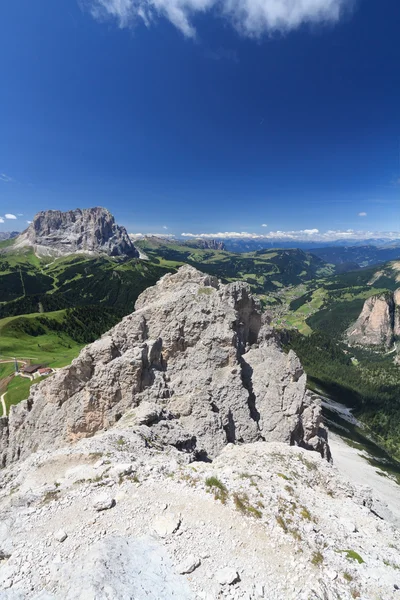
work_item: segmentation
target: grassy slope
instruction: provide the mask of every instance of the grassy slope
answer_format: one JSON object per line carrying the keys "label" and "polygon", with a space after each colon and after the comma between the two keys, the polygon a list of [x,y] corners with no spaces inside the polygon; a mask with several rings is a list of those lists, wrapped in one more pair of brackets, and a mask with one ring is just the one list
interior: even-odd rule
{"label": "grassy slope", "polygon": [[28,398],[30,391],[31,386],[36,384],[46,378],[44,377],[40,377],[32,381],[32,380],[25,378],[17,376],[12,379],[7,388],[7,392],[5,395],[5,400],[7,412],[7,415],[11,405],[15,405],[24,400]]}
{"label": "grassy slope", "polygon": [[[79,344],[66,334],[40,326],[37,322],[37,317],[44,317],[39,313],[5,318],[0,320],[0,359],[6,359],[14,357],[47,364],[52,367],[60,367],[69,364],[77,355],[84,344]],[[65,310],[46,313],[47,317],[59,322],[65,317]],[[28,331],[32,331],[34,335],[24,331],[26,321],[31,322]],[[39,332],[44,332],[36,334],[35,329]]]}
{"label": "grassy slope", "polygon": [[183,244],[167,242],[157,239],[145,239],[136,243],[149,257],[155,263],[170,268],[176,268],[186,263],[190,264],[202,271],[215,275],[226,282],[238,280],[243,280],[249,283],[255,293],[262,295],[266,295],[288,285],[298,285],[315,277],[321,277],[330,275],[334,273],[334,268],[308,253],[297,250],[264,250],[245,254],[237,254],[224,251],[204,250],[190,247]]}

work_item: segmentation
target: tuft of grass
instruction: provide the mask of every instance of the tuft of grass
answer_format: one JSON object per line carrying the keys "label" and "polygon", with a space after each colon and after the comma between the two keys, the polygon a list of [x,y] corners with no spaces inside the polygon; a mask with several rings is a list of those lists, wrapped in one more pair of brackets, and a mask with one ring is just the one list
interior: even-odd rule
{"label": "tuft of grass", "polygon": [[262,518],[262,512],[250,504],[247,494],[239,494],[235,493],[233,496],[234,503],[237,510],[244,514],[258,518]]}
{"label": "tuft of grass", "polygon": [[345,554],[347,559],[350,560],[357,562],[360,564],[362,564],[365,562],[361,556],[356,552],[352,550],[337,550],[338,554],[339,553]]}
{"label": "tuft of grass", "polygon": [[353,589],[352,588],[351,593],[352,598],[356,599],[361,597],[360,593],[357,589]]}
{"label": "tuft of grass", "polygon": [[209,287],[202,287],[204,288],[199,288],[198,293],[197,291],[198,295],[204,294],[207,295],[211,295],[213,292],[213,288]]}
{"label": "tuft of grass", "polygon": [[285,485],[285,488],[284,488],[288,493],[292,494],[294,493],[294,489],[293,487],[289,485]]}
{"label": "tuft of grass", "polygon": [[288,528],[286,523],[284,519],[281,515],[276,515],[275,517],[278,524],[284,531],[286,533],[288,532]]}
{"label": "tuft of grass", "polygon": [[321,552],[319,551],[315,551],[317,552],[314,552],[311,559],[311,563],[315,566],[321,566],[323,562],[324,558]]}
{"label": "tuft of grass", "polygon": [[293,537],[296,541],[301,541],[302,539],[301,535],[298,529],[292,529],[288,531]]}
{"label": "tuft of grass", "polygon": [[285,480],[289,481],[291,479],[286,475],[283,473],[279,472],[278,471],[277,476]]}
{"label": "tuft of grass", "polygon": [[307,508],[303,506],[301,509],[300,513],[303,518],[309,521],[313,520],[312,519],[311,513],[309,512]]}
{"label": "tuft of grass", "polygon": [[206,488],[209,492],[214,494],[214,500],[220,500],[222,504],[225,504],[229,495],[226,487],[216,476],[212,476],[207,478],[205,482]]}
{"label": "tuft of grass", "polygon": [[116,442],[118,447],[120,448],[126,445],[126,442],[124,438],[123,437],[119,437]]}
{"label": "tuft of grass", "polygon": [[46,504],[59,499],[60,495],[60,492],[57,488],[56,490],[48,491],[43,498],[42,503],[45,504]]}
{"label": "tuft of grass", "polygon": [[343,573],[343,577],[348,583],[349,581],[349,583],[353,581],[353,578],[351,574],[346,571]]}

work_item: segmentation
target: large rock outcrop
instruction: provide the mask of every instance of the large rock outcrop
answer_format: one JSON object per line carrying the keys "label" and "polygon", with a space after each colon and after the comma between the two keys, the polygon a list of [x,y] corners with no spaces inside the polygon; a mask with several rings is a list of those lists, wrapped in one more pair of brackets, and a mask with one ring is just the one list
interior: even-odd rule
{"label": "large rock outcrop", "polygon": [[102,253],[111,256],[121,256],[138,257],[139,255],[130,238],[125,228],[116,224],[113,215],[107,210],[100,207],[85,209],[79,209],[63,212],[56,210],[50,210],[39,212],[24,233],[19,236],[12,248],[32,246],[36,254],[40,256],[58,256],[75,253],[84,253],[95,254]]}
{"label": "large rock outcrop", "polygon": [[394,292],[386,292],[380,295],[370,297],[365,302],[361,313],[356,322],[347,330],[347,336],[350,343],[366,346],[381,346],[390,347],[393,342],[400,334],[400,288]]}
{"label": "large rock outcrop", "polygon": [[49,379],[34,387],[28,400],[11,409],[9,419],[3,420],[0,435],[0,455],[3,466],[43,448],[61,446],[117,424],[126,428],[147,425],[161,446],[170,445],[199,459],[212,459],[229,443],[254,442],[258,440],[277,441],[317,450],[329,458],[326,433],[321,424],[320,406],[306,393],[306,376],[297,357],[292,351],[287,355],[282,352],[269,327],[263,323],[259,302],[251,296],[248,285],[243,283],[220,284],[216,278],[205,275],[190,266],[183,266],[176,274],[164,276],[156,285],[143,292],[137,301],[135,311],[96,342],[84,348],[72,365],[60,370]]}

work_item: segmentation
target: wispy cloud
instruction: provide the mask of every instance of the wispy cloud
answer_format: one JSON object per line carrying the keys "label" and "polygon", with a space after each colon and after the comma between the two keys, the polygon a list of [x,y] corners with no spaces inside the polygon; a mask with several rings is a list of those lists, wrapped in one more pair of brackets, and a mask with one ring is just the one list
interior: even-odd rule
{"label": "wispy cloud", "polygon": [[0,181],[4,182],[5,183],[11,183],[15,181],[13,178],[4,173],[0,173]]}
{"label": "wispy cloud", "polygon": [[361,217],[366,217],[367,215],[367,213],[365,212],[362,212],[358,213],[358,216]]}
{"label": "wispy cloud", "polygon": [[133,240],[142,238],[147,237],[153,237],[166,238],[166,239],[175,237],[173,235],[164,233],[129,233],[129,237]]}
{"label": "wispy cloud", "polygon": [[261,225],[263,228],[266,228],[268,225],[264,223]]}
{"label": "wispy cloud", "polygon": [[31,224],[33,222],[31,220],[27,220],[26,222],[27,224]]}
{"label": "wispy cloud", "polygon": [[168,228],[168,227],[164,225],[163,228],[165,230],[169,229]]}
{"label": "wispy cloud", "polygon": [[212,239],[244,239],[267,240],[307,241],[312,241],[325,242],[339,240],[364,240],[373,238],[400,239],[400,232],[355,231],[351,229],[345,230],[330,230],[322,232],[317,229],[304,229],[295,231],[275,231],[262,234],[247,232],[235,232],[195,233],[182,233],[181,237]]}
{"label": "wispy cloud", "polygon": [[5,222],[3,218],[1,216],[0,218],[0,223],[4,223]]}
{"label": "wispy cloud", "polygon": [[17,216],[13,214],[9,213],[5,214],[5,216],[6,219],[15,220],[17,219]]}
{"label": "wispy cloud", "polygon": [[114,19],[120,28],[129,27],[141,20],[148,27],[160,17],[166,18],[187,37],[195,37],[196,33],[194,22],[196,16],[209,12],[224,18],[241,34],[247,37],[258,38],[266,34],[277,32],[285,32],[293,30],[304,24],[329,23],[337,23],[344,12],[354,5],[354,0],[80,0],[81,4],[89,9],[93,17],[99,20]]}

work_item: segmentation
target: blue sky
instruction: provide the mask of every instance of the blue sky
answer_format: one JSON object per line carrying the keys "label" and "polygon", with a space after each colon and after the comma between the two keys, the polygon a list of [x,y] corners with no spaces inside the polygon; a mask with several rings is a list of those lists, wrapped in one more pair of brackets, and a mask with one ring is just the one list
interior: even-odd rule
{"label": "blue sky", "polygon": [[23,0],[0,3],[1,92],[0,97],[0,222],[0,230],[22,229],[37,211],[104,205],[132,232],[198,233],[249,232],[255,235],[271,235],[277,231],[309,231],[303,235],[314,237],[328,230],[398,231],[400,190],[400,1],[394,0],[188,0]]}

